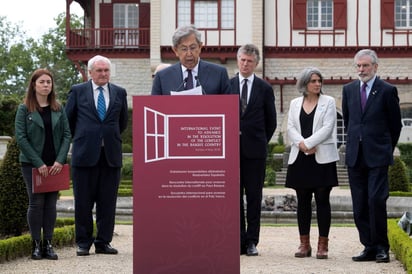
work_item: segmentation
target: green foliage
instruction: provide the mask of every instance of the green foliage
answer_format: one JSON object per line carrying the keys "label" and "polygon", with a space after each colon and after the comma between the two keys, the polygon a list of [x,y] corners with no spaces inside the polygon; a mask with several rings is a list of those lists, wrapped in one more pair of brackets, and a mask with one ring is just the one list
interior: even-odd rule
{"label": "green foliage", "polygon": [[123,162],[123,166],[121,170],[121,176],[122,180],[131,180],[133,176],[133,161],[132,157],[124,157]]}
{"label": "green foliage", "polygon": [[269,166],[267,166],[266,169],[265,179],[265,183],[264,185],[265,187],[270,186],[274,186],[276,183],[276,172]]}
{"label": "green foliage", "polygon": [[283,136],[281,132],[279,132],[277,143],[280,145],[284,145],[284,140]]}
{"label": "green foliage", "polygon": [[283,154],[285,151],[285,146],[283,145],[278,144],[274,146],[272,152],[273,153],[279,154]]}
{"label": "green foliage", "polygon": [[0,16],[0,72],[0,92],[3,94],[24,94],[26,84],[27,74],[32,72],[35,66],[31,51],[33,40],[27,38],[25,32],[21,30],[21,26],[15,25],[8,21],[6,17]]}
{"label": "green foliage", "polygon": [[407,192],[410,190],[409,183],[409,179],[407,173],[407,169],[405,163],[398,157],[394,157],[394,164],[391,166],[389,166],[388,174],[389,182],[389,190],[392,191],[402,191]]}
{"label": "green foliage", "polygon": [[[24,235],[15,237],[8,238],[0,241],[0,264],[6,261],[8,261],[24,256],[29,256],[31,252],[31,238],[29,234]],[[53,245],[61,247],[64,246],[73,245],[75,237],[75,228],[74,224],[67,224],[64,227],[55,228],[53,238]],[[72,218],[72,223],[75,221]],[[56,220],[59,222],[59,219]],[[67,222],[70,223],[70,221]]]}
{"label": "green foliage", "polygon": [[15,138],[12,138],[8,145],[6,153],[2,164],[0,168],[0,234],[7,235],[21,235],[23,231],[27,231],[27,225],[26,216],[28,200],[25,183],[22,176],[20,163],[19,162],[19,150]]}
{"label": "green foliage", "polygon": [[412,197],[412,192],[408,191],[410,192],[398,191],[390,191],[389,196],[394,197]]}
{"label": "green foliage", "polygon": [[0,121],[2,121],[2,123],[0,123],[0,135],[5,136],[14,136],[14,122],[16,110],[18,106],[21,102],[21,100],[18,96],[14,95],[7,95],[1,94],[0,97]]}
{"label": "green foliage", "polygon": [[408,273],[412,273],[412,241],[408,234],[403,231],[396,223],[400,220],[390,219],[388,222],[388,237],[391,249],[394,252],[396,259],[400,261],[406,269]]}
{"label": "green foliage", "polygon": [[412,182],[412,143],[399,143],[397,146],[400,152],[400,157],[402,161],[406,164],[408,170],[408,174],[409,182]]}
{"label": "green foliage", "polygon": [[405,163],[408,167],[412,167],[412,143],[399,143],[397,146],[400,152],[401,156],[401,158]]}
{"label": "green foliage", "polygon": [[[3,94],[15,94],[22,98],[27,88],[29,78],[34,70],[38,68],[46,68],[50,70],[54,77],[55,90],[61,102],[64,103],[67,98],[67,92],[73,84],[81,82],[81,78],[74,64],[70,61],[66,55],[65,50],[66,37],[65,36],[65,13],[61,13],[56,19],[56,27],[50,30],[37,41],[28,37],[19,25],[16,26],[9,22],[6,17],[0,17],[0,57],[0,92]],[[81,19],[75,15],[71,15],[71,20],[70,24],[74,27],[81,25]]]}
{"label": "green foliage", "polygon": [[282,143],[276,143],[270,142],[268,145],[268,153],[271,154],[283,154],[285,151],[285,145]]}
{"label": "green foliage", "polygon": [[125,144],[122,144],[122,152],[125,153],[132,153],[132,145],[127,143],[123,143]]}
{"label": "green foliage", "polygon": [[[44,34],[40,40],[33,45],[32,52],[36,60],[36,68],[46,68],[51,71],[54,77],[55,90],[58,95],[59,100],[64,104],[67,99],[68,92],[73,84],[82,82],[81,77],[76,67],[66,55],[66,20],[65,13],[60,13],[56,19],[55,17],[56,24],[56,28],[50,29],[48,33]],[[80,24],[81,20],[77,15],[73,14],[71,17],[71,26],[74,28]]]}

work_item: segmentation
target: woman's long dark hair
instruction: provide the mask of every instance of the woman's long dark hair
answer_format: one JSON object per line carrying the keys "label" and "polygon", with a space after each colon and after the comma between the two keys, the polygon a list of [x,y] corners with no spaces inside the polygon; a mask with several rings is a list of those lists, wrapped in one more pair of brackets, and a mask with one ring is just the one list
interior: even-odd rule
{"label": "woman's long dark hair", "polygon": [[57,102],[56,97],[56,95],[54,89],[54,80],[52,74],[46,69],[42,68],[36,70],[32,73],[27,91],[24,101],[24,103],[26,106],[29,112],[37,111],[41,112],[42,110],[37,100],[35,86],[37,79],[43,75],[47,75],[51,78],[52,82],[52,86],[50,94],[48,96],[47,100],[49,104],[52,111],[60,111],[61,107],[61,105]]}

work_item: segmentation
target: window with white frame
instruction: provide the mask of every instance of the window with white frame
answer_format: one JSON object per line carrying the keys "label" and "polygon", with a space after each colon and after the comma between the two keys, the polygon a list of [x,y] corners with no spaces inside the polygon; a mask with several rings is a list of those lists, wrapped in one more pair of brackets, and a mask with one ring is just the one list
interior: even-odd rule
{"label": "window with white frame", "polygon": [[126,45],[130,46],[134,46],[138,45],[138,32],[137,28],[139,27],[139,21],[138,4],[114,4],[113,22],[113,26],[116,30],[115,31],[115,45],[119,46]]}
{"label": "window with white frame", "polygon": [[396,0],[395,3],[395,27],[398,28],[411,28],[412,26],[412,0]]}
{"label": "window with white frame", "polygon": [[193,24],[198,28],[205,29],[234,29],[234,11],[235,0],[178,0],[178,26],[184,25]]}
{"label": "window with white frame", "polygon": [[308,29],[329,29],[333,28],[333,0],[307,0],[307,25]]}

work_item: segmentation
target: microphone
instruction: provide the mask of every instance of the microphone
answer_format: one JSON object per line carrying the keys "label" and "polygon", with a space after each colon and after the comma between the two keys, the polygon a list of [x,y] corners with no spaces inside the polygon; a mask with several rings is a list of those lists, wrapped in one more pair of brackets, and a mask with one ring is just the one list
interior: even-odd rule
{"label": "microphone", "polygon": [[206,94],[204,90],[202,85],[201,84],[199,79],[197,75],[195,77],[196,84],[196,88],[197,86],[201,86],[202,94],[202,95],[206,95]]}
{"label": "microphone", "polygon": [[185,87],[188,80],[187,76],[186,78],[184,78],[182,82],[178,87],[176,90],[177,91],[182,91],[180,89],[183,87]]}

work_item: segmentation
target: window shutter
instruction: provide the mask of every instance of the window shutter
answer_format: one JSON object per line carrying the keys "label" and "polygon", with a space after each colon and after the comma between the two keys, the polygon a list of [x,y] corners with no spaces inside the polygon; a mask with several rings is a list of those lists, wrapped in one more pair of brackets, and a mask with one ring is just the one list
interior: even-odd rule
{"label": "window shutter", "polygon": [[347,29],[347,1],[345,0],[334,0],[334,25],[334,29]]}
{"label": "window shutter", "polygon": [[383,0],[381,3],[381,28],[384,29],[388,29],[388,28],[392,29],[395,27],[394,18],[394,12],[395,14],[394,5],[394,0]]}
{"label": "window shutter", "polygon": [[139,27],[146,28],[146,27],[149,28],[150,26],[150,4],[146,3],[141,3],[139,6]]}
{"label": "window shutter", "polygon": [[292,26],[293,24],[293,29],[306,29],[306,0],[294,0],[292,9],[293,9],[293,19]]}
{"label": "window shutter", "polygon": [[100,28],[113,28],[113,6],[112,4],[108,4],[102,3],[104,4],[100,4]]}

